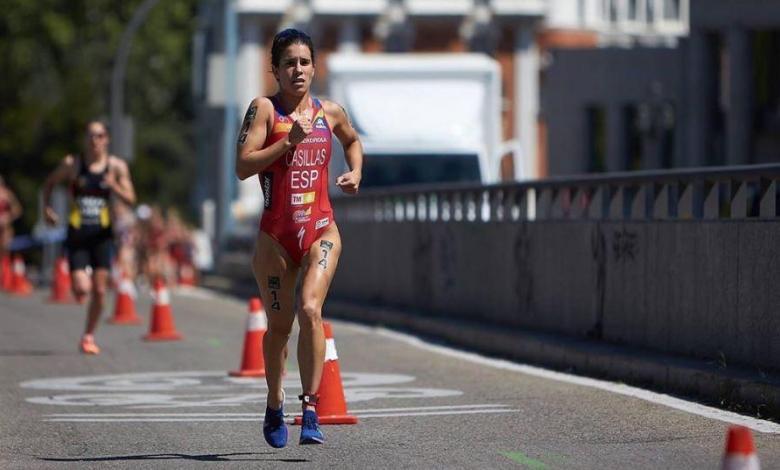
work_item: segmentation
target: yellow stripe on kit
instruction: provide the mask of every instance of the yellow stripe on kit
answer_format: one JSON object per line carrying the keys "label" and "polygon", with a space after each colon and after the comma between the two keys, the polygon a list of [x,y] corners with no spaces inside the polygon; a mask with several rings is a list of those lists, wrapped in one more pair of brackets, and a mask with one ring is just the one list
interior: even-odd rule
{"label": "yellow stripe on kit", "polygon": [[101,227],[106,228],[110,226],[110,217],[109,208],[107,207],[103,207],[100,211],[100,223]]}
{"label": "yellow stripe on kit", "polygon": [[69,218],[69,224],[73,227],[77,229],[81,227],[81,217],[80,212],[77,207],[72,207],[71,210]]}
{"label": "yellow stripe on kit", "polygon": [[272,129],[272,133],[287,132],[289,132],[292,127],[292,123],[278,122],[276,123],[275,123]]}

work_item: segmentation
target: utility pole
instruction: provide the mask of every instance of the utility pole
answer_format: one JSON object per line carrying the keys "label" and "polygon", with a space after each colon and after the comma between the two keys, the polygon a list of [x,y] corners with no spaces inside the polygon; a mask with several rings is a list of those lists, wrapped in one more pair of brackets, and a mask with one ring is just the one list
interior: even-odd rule
{"label": "utility pole", "polygon": [[233,0],[224,0],[223,25],[225,56],[225,106],[224,111],[222,152],[218,176],[217,223],[217,244],[219,253],[232,228],[233,222],[230,208],[236,183],[234,168],[236,143],[239,122],[238,117],[236,90],[236,72],[238,49],[238,13],[234,7]]}
{"label": "utility pole", "polygon": [[137,30],[143,22],[151,9],[157,4],[160,0],[145,0],[135,11],[122,35],[114,61],[111,80],[110,101],[110,123],[112,135],[112,152],[128,160],[133,160],[133,126],[132,117],[124,115],[124,84],[128,58],[134,36]]}

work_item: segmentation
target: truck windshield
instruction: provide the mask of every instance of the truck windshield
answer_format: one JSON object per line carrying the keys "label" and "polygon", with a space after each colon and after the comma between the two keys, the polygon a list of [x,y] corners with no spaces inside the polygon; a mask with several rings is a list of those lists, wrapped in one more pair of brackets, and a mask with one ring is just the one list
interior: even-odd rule
{"label": "truck windshield", "polygon": [[455,182],[480,182],[480,173],[477,154],[460,154],[450,155],[428,154],[401,155],[385,154],[366,154],[361,187],[383,187],[419,184]]}

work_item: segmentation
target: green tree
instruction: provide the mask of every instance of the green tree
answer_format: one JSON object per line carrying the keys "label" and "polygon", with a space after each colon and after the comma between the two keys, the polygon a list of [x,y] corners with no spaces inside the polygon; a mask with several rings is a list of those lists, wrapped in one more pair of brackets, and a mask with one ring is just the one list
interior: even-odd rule
{"label": "green tree", "polygon": [[[110,0],[5,0],[0,11],[0,70],[4,71],[0,85],[0,172],[17,193],[25,207],[25,216],[17,228],[22,232],[29,231],[37,216],[37,194],[44,177],[66,153],[80,153],[82,146],[83,126],[90,118],[109,116],[109,83],[117,44],[128,21],[142,0],[115,1]],[[135,37],[129,60],[126,82],[126,110],[135,120],[135,156],[131,168],[141,201],[177,206],[186,211],[189,185],[194,173],[192,134],[192,108],[190,96],[190,44],[196,21],[197,0],[166,0],[160,2],[151,12]]]}

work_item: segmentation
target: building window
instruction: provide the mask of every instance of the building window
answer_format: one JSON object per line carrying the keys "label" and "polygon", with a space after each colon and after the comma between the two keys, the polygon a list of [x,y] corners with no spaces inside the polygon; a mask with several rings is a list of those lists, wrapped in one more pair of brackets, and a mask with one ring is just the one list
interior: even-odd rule
{"label": "building window", "polygon": [[663,4],[664,4],[663,16],[665,20],[673,20],[671,21],[679,20],[680,16],[680,0],[664,0]]}
{"label": "building window", "polygon": [[619,9],[618,0],[611,0],[609,3],[609,19],[610,23],[616,23],[619,19]]}
{"label": "building window", "polygon": [[648,25],[654,24],[655,18],[655,0],[646,0],[645,7],[645,20]]}
{"label": "building window", "polygon": [[761,30],[753,33],[751,49],[753,69],[753,146],[753,155],[750,163],[767,163],[780,161],[780,63],[777,59],[780,54],[780,30]]}
{"label": "building window", "polygon": [[577,12],[578,24],[580,27],[584,27],[586,23],[585,0],[578,0],[577,5]]}
{"label": "building window", "polygon": [[593,105],[586,108],[586,133],[588,168],[588,172],[606,172],[607,127],[606,111],[603,106]]}
{"label": "building window", "polygon": [[625,150],[624,161],[622,170],[634,171],[641,170],[643,166],[642,157],[642,134],[640,126],[638,107],[634,104],[624,105],[623,112],[624,140]]}
{"label": "building window", "polygon": [[726,161],[726,119],[728,111],[729,91],[729,65],[728,50],[723,33],[707,33],[706,39],[711,45],[710,53],[712,55],[709,61],[712,65],[708,72],[715,78],[714,88],[715,102],[712,107],[708,119],[711,130],[707,136],[706,149],[706,165],[724,165]]}
{"label": "building window", "polygon": [[634,22],[639,19],[639,0],[628,0],[627,7],[627,17],[628,21]]}

